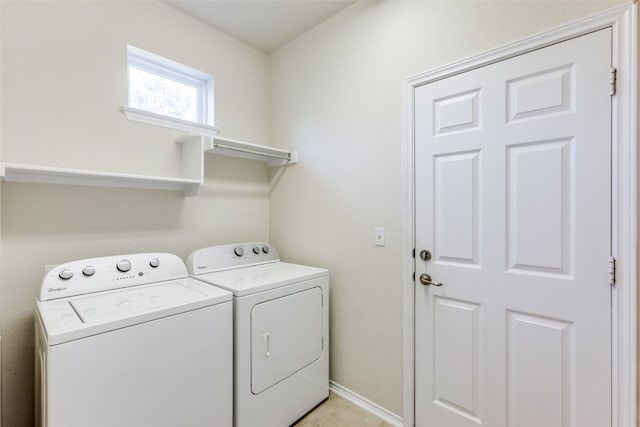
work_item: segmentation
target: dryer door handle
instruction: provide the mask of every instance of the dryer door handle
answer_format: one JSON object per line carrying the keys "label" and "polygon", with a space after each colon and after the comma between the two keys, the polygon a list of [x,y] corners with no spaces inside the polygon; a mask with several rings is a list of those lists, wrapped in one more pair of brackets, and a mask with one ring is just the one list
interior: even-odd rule
{"label": "dryer door handle", "polygon": [[265,360],[271,357],[270,348],[270,333],[264,333],[263,335],[262,333],[263,351],[262,360]]}

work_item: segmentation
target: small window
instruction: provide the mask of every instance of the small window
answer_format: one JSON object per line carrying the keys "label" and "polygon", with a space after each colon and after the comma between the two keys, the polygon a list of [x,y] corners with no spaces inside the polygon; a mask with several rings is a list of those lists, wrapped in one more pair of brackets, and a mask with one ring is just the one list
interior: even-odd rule
{"label": "small window", "polygon": [[213,125],[213,79],[210,75],[138,48],[128,45],[127,49],[128,61],[129,107],[188,121],[209,125]]}

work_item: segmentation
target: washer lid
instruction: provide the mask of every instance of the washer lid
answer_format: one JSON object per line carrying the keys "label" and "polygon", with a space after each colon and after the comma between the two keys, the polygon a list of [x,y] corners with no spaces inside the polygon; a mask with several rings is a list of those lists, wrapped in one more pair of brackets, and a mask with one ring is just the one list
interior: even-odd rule
{"label": "washer lid", "polygon": [[37,311],[44,327],[49,345],[54,345],[121,328],[182,313],[193,310],[231,301],[233,294],[222,289],[212,287],[191,278],[185,278],[174,281],[157,283],[130,288],[41,302],[37,302]]}
{"label": "washer lid", "polygon": [[207,295],[197,290],[189,288],[178,282],[168,282],[149,287],[129,289],[119,292],[104,294],[95,294],[74,299],[69,302],[84,323],[91,323],[109,321],[173,305],[182,305],[205,298]]}
{"label": "washer lid", "polygon": [[248,295],[315,278],[328,275],[328,270],[325,269],[283,262],[273,263],[197,275],[193,277],[232,292],[237,297]]}

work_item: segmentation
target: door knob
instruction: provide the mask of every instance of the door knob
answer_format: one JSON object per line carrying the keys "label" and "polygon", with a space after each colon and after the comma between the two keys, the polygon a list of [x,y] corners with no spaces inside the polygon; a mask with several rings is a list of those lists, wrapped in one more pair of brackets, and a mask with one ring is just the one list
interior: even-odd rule
{"label": "door knob", "polygon": [[425,273],[420,275],[419,278],[421,284],[427,286],[429,285],[439,287],[443,285],[443,283],[435,282],[433,282],[430,275]]}

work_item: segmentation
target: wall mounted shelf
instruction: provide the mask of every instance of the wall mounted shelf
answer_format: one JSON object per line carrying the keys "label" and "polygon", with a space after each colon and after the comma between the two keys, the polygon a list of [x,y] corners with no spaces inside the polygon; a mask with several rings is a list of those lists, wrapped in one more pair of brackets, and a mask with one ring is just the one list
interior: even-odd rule
{"label": "wall mounted shelf", "polygon": [[268,167],[285,166],[297,163],[297,153],[275,148],[207,135],[185,137],[177,141],[182,147],[182,177],[178,178],[140,175],[65,168],[13,163],[0,163],[0,179],[7,182],[15,182],[124,188],[181,191],[186,195],[193,196],[198,194],[204,183],[204,153],[211,153],[257,160],[266,162]]}
{"label": "wall mounted shelf", "polygon": [[8,163],[0,163],[0,176],[3,181],[10,182],[38,183],[68,185],[94,186],[103,187],[143,189],[181,191],[189,195],[195,195],[201,187],[201,181],[196,179],[174,178],[94,171],[40,166]]}
{"label": "wall mounted shelf", "polygon": [[298,160],[296,152],[245,142],[217,136],[214,135],[205,151],[209,153],[251,159],[265,162],[268,167],[288,166],[297,163]]}

